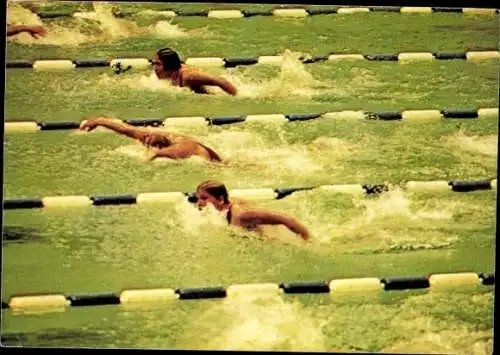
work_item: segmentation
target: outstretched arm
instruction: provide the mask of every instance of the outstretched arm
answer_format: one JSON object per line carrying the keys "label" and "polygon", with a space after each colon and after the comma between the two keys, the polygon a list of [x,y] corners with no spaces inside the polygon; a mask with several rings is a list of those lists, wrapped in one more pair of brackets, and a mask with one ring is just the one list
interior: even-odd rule
{"label": "outstretched arm", "polygon": [[18,34],[22,32],[27,32],[32,36],[35,38],[38,38],[38,36],[44,36],[48,33],[47,32],[42,26],[36,25],[28,25],[23,24],[19,25],[8,25],[7,28],[7,36],[12,36]]}
{"label": "outstretched arm", "polygon": [[81,130],[90,131],[100,126],[104,127],[131,138],[139,140],[144,141],[149,132],[140,129],[140,128],[127,124],[121,121],[102,117],[92,118],[84,121],[80,127]]}
{"label": "outstretched arm", "polygon": [[217,86],[229,94],[235,96],[237,93],[237,88],[231,83],[227,80],[223,78],[210,75],[205,73],[199,72],[190,73],[184,77],[184,83],[188,86],[196,88],[199,88],[206,85],[209,86]]}
{"label": "outstretched arm", "polygon": [[252,209],[243,212],[237,216],[237,221],[243,226],[249,226],[263,224],[268,224],[272,225],[281,224],[286,226],[293,232],[300,235],[302,239],[309,240],[310,236],[310,233],[306,227],[296,219],[294,218],[280,213],[262,210]]}

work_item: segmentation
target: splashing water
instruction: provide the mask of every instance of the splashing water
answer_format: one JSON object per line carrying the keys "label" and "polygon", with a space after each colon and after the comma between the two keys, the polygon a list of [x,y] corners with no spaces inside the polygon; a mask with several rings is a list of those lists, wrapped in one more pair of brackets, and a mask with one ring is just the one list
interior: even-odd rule
{"label": "splashing water", "polygon": [[321,171],[328,164],[333,164],[323,155],[313,153],[317,152],[314,146],[310,147],[301,145],[288,145],[283,135],[283,129],[278,125],[273,126],[275,140],[272,143],[265,140],[265,137],[253,132],[245,132],[230,130],[226,130],[222,132],[209,134],[206,137],[200,138],[204,143],[212,147],[231,163],[229,164],[235,167],[241,166],[251,170],[255,169],[261,172],[261,184],[265,184],[265,178],[273,178],[277,175],[287,175],[291,173],[302,175],[309,175],[312,173]]}
{"label": "splashing water", "polygon": [[340,139],[332,137],[319,137],[308,145],[288,145],[284,129],[277,123],[271,127],[274,138],[272,142],[266,141],[265,137],[256,133],[237,131],[229,129],[219,133],[210,134],[202,140],[206,143],[215,147],[226,157],[238,164],[258,167],[260,169],[269,169],[269,174],[282,173],[286,174],[291,173],[308,175],[322,170],[326,167],[339,162],[357,150],[357,146]]}
{"label": "splashing water", "polygon": [[[272,350],[317,351],[326,351],[321,323],[310,316],[305,308],[298,302],[287,302],[278,295],[240,295],[225,299],[222,303],[211,308],[199,317],[196,318],[196,322],[190,327],[190,334],[201,334],[200,338],[195,341],[194,347],[198,349],[229,350],[255,350],[259,351]],[[189,347],[193,346],[193,341],[191,337]],[[197,330],[193,333],[193,327]]]}
{"label": "splashing water", "polygon": [[138,27],[136,23],[130,20],[118,19],[113,15],[112,7],[110,4],[101,2],[95,2],[93,5],[96,12],[84,12],[80,14],[79,18],[88,19],[97,22],[100,30],[113,39],[118,38],[130,37],[136,35],[157,35],[164,38],[176,38],[188,36],[188,33],[183,30],[177,25],[172,24],[168,21],[165,20],[159,21],[154,25],[147,27]]}
{"label": "splashing water", "polygon": [[213,37],[213,34],[209,31],[208,26],[193,29],[189,30],[183,30],[177,25],[171,23],[172,14],[166,14],[170,11],[160,11],[147,9],[145,10],[140,10],[136,12],[136,16],[150,17],[166,17],[170,20],[159,20],[155,26],[156,34],[159,36],[167,38],[174,38],[183,37],[191,35],[196,36]]}
{"label": "splashing water", "polygon": [[[238,88],[238,97],[247,98],[261,98],[288,97],[292,95],[311,97],[319,92],[317,88],[326,87],[326,85],[317,80],[305,69],[304,65],[297,59],[295,54],[289,54],[292,52],[285,52],[284,59],[280,69],[280,73],[273,79],[256,81],[252,79],[252,75],[248,71],[244,73],[235,73],[227,70],[219,76],[226,78]],[[147,75],[143,74],[132,74],[119,78],[105,74],[100,76],[99,81],[99,85],[118,86],[123,86],[134,89],[168,93],[174,95],[178,94],[189,95],[198,95],[185,87],[178,87],[173,85],[167,80],[159,80],[153,71]],[[217,87],[207,87],[208,91],[212,94],[218,96],[228,96],[223,90]]]}
{"label": "splashing water", "polygon": [[306,70],[305,66],[298,58],[300,54],[289,50],[285,50],[282,56],[283,60],[280,66],[280,72],[276,77],[269,80],[254,80],[250,75],[237,73],[233,71],[229,71],[222,76],[234,84],[239,90],[239,96],[243,97],[258,98],[281,97],[297,96],[312,97],[318,93],[317,89],[329,87],[324,83],[314,78],[313,75]]}
{"label": "splashing water", "polygon": [[[217,229],[221,230],[228,225],[225,214],[215,209],[212,205],[208,205],[200,211],[195,205],[186,201],[175,206],[175,211],[177,215],[177,224],[184,233],[202,238],[207,236],[207,228],[211,230]],[[212,233],[215,235],[218,233]]]}
{"label": "splashing water", "polygon": [[145,30],[138,27],[136,23],[131,21],[115,18],[112,11],[112,7],[110,4],[103,2],[94,2],[93,5],[95,12],[86,12],[80,13],[79,19],[88,19],[96,22],[100,31],[110,39],[124,38],[140,34],[145,34]]}
{"label": "splashing water", "polygon": [[195,95],[187,88],[178,87],[173,85],[167,80],[161,80],[157,78],[156,74],[153,72],[147,75],[141,74],[132,74],[124,76],[120,76],[107,74],[101,74],[99,77],[99,87],[105,86],[112,87],[123,86],[137,90],[145,90],[155,92],[164,92],[173,95]]}
{"label": "splashing water", "polygon": [[177,226],[185,235],[194,236],[200,241],[207,237],[207,230],[211,230],[210,237],[212,239],[214,235],[218,235],[222,238],[232,237],[241,238],[248,238],[266,240],[273,240],[287,244],[304,245],[300,237],[284,226],[267,225],[262,227],[263,236],[255,232],[249,231],[233,225],[229,225],[226,217],[226,213],[217,210],[212,205],[208,205],[200,210],[193,204],[186,201],[175,206]]}
{"label": "splashing water", "polygon": [[452,217],[452,213],[449,209],[430,211],[421,210],[414,212],[410,209],[411,201],[403,190],[399,188],[396,188],[386,194],[382,194],[377,200],[361,200],[359,204],[367,209],[364,217],[367,224],[369,224],[373,222],[375,218],[390,216],[401,216],[406,217],[412,220],[424,218],[433,219],[449,219]]}
{"label": "splashing water", "polygon": [[36,25],[43,25],[42,21],[37,15],[21,5],[20,3],[17,3],[10,1],[7,4],[7,22],[11,24],[23,24],[28,23]]}
{"label": "splashing water", "polygon": [[[291,174],[305,176],[320,172],[334,164],[336,171],[343,169],[343,161],[350,155],[357,151],[358,147],[353,144],[334,137],[319,137],[308,145],[288,144],[284,129],[278,124],[272,127],[274,140],[270,142],[265,136],[260,133],[229,128],[222,131],[214,133],[204,127],[200,129],[186,128],[178,128],[174,130],[161,128],[152,128],[153,131],[159,131],[178,132],[189,136],[213,149],[223,158],[226,169],[237,169],[244,168],[250,171],[259,172],[260,183],[264,185],[268,183],[274,184],[277,176],[287,177]],[[151,157],[152,152],[140,144],[133,144],[117,148],[114,152],[144,161]],[[157,159],[152,162],[155,164],[172,164],[170,163],[203,165],[211,163],[200,157],[194,156],[180,162],[168,159]],[[101,83],[117,81],[103,73],[101,77]],[[134,75],[124,80],[137,83]],[[87,134],[86,132],[78,131],[73,134]],[[155,79],[150,77],[152,83]],[[102,132],[110,130],[102,129]]]}
{"label": "splashing water", "polygon": [[[47,36],[36,39],[32,38],[29,34],[23,33],[9,38],[9,41],[27,44],[43,44],[63,46],[75,46],[86,43],[103,42],[132,37],[137,36],[156,36],[162,38],[176,38],[185,37],[191,35],[176,25],[165,20],[159,21],[155,24],[147,27],[140,27],[133,21],[116,18],[113,14],[112,5],[105,2],[93,2],[94,12],[80,12],[74,18],[76,22],[68,23],[64,26],[53,23],[43,23],[39,17],[34,13],[17,3],[8,3],[8,9],[7,14],[8,22],[12,24],[34,24],[44,26],[47,30]],[[197,30],[190,31],[197,36],[204,35],[203,31]]]}
{"label": "splashing water", "polygon": [[313,160],[306,147],[295,146],[293,147],[281,147],[259,150],[254,149],[248,150],[240,157],[249,161],[255,160],[259,162],[259,168],[265,168],[279,174],[288,174],[292,172],[301,175],[308,175],[312,173],[321,171],[322,167]]}
{"label": "splashing water", "polygon": [[[327,142],[332,145],[332,150],[318,150],[316,141],[308,146],[286,144],[285,138],[277,139],[272,143],[266,141],[265,137],[257,133],[245,131],[239,132],[230,130],[214,133],[201,130],[189,131],[189,136],[212,148],[223,158],[225,169],[237,169],[244,168],[250,171],[259,172],[261,185],[275,183],[276,175],[285,177],[291,174],[305,176],[322,171],[336,161],[336,170],[342,169],[341,161],[354,151],[349,145],[339,139],[322,137],[318,141],[323,145]],[[152,150],[137,142],[137,143],[123,145],[106,154],[126,156],[139,161],[148,162],[153,154]],[[159,158],[152,161],[153,164],[161,165],[170,164],[192,164],[196,166],[205,165],[215,166],[202,157],[194,156],[186,159],[176,160]],[[98,128],[95,132],[113,134],[107,128]],[[159,131],[178,132],[169,129],[159,128],[151,128],[152,131]],[[89,133],[81,131],[76,131],[71,134],[81,135]],[[278,125],[275,129],[276,133],[275,137],[280,137]],[[245,178],[240,181],[245,184]]]}
{"label": "splashing water", "polygon": [[[387,249],[411,249],[434,248],[447,246],[456,241],[457,237],[434,230],[424,233],[411,233],[412,228],[420,228],[431,220],[434,225],[438,221],[445,223],[453,217],[453,210],[458,205],[444,201],[435,206],[428,206],[415,210],[411,208],[411,201],[400,188],[396,188],[388,192],[384,193],[375,199],[370,199],[363,196],[352,196],[353,208],[358,210],[353,217],[337,217],[346,222],[336,223],[331,217],[331,210],[326,217],[312,212],[322,210],[316,206],[314,202],[308,202],[307,194],[314,194],[316,198],[323,198],[327,192],[316,191],[295,193],[285,199],[286,203],[297,205],[300,211],[296,212],[307,223],[314,237],[313,242],[319,245],[334,247],[338,250]],[[302,201],[299,205],[297,199]]]}
{"label": "splashing water", "polygon": [[189,34],[182,29],[177,25],[173,24],[168,21],[162,20],[164,21],[158,21],[154,27],[155,32],[159,37],[168,38],[176,38],[187,37]]}
{"label": "splashing water", "polygon": [[44,37],[34,38],[28,33],[21,33],[15,36],[8,37],[8,41],[26,44],[66,45],[78,45],[87,42],[92,41],[92,37],[86,34],[82,33],[80,29],[69,28],[54,24],[44,24],[36,14],[25,8],[18,3],[13,3],[9,2],[7,5],[7,22],[14,25],[23,24],[41,25],[46,28],[48,34]]}
{"label": "splashing water", "polygon": [[149,159],[153,153],[151,149],[149,149],[143,145],[141,144],[133,144],[135,145],[130,145],[122,146],[117,148],[112,152],[128,156],[143,161],[149,161]]}

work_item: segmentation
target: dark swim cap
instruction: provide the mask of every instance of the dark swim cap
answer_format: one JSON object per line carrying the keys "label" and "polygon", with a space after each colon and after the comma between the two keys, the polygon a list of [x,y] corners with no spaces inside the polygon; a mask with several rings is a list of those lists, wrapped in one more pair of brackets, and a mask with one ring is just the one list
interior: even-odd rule
{"label": "dark swim cap", "polygon": [[157,54],[161,61],[165,70],[176,70],[181,68],[182,61],[181,60],[179,56],[175,51],[170,48],[163,48],[159,50],[158,50]]}

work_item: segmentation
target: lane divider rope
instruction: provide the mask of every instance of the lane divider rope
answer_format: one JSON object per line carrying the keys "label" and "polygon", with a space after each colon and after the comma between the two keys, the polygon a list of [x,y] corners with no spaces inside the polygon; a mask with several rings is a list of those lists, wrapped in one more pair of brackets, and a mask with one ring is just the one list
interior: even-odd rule
{"label": "lane divider rope", "polygon": [[[149,192],[145,193],[116,195],[98,195],[88,196],[82,195],[70,196],[27,197],[15,199],[3,199],[3,210],[51,208],[66,208],[93,206],[131,205],[154,203],[180,203],[184,202],[197,203],[197,198],[193,192]],[[359,195],[374,195],[390,191],[394,187],[384,182],[383,184],[363,184],[325,185],[302,187],[264,188],[234,189],[229,191],[230,197],[237,197],[255,201],[270,200],[279,200],[300,192],[313,190],[334,193],[343,193]],[[458,192],[463,193],[484,190],[497,190],[497,178],[493,179],[473,180],[461,180],[409,181],[399,184],[406,192]]]}
{"label": "lane divider rope", "polygon": [[[341,60],[392,61],[406,64],[419,61],[449,60],[479,61],[500,59],[500,51],[496,48],[463,51],[445,52],[411,52],[368,54],[350,53],[331,53],[324,55],[305,55],[298,58],[302,63],[307,64],[329,61],[337,61]],[[116,58],[112,59],[100,58],[78,59],[61,59],[13,60],[6,61],[6,69],[13,69],[28,68],[36,70],[66,70],[78,68],[96,68],[111,67],[117,75],[132,68],[142,69],[151,67],[151,59],[145,58]],[[267,55],[265,56],[207,57],[192,57],[182,61],[186,64],[200,67],[225,68],[232,68],[240,66],[248,66],[257,64],[274,65],[281,65],[284,59],[283,55]]]}
{"label": "lane divider rope", "polygon": [[178,300],[193,300],[231,298],[242,296],[271,296],[293,294],[324,294],[329,293],[333,298],[337,295],[346,294],[387,291],[395,291],[425,289],[432,290],[449,290],[457,287],[482,285],[487,286],[494,286],[494,273],[458,272],[456,273],[432,273],[426,276],[412,277],[393,277],[381,278],[375,277],[353,278],[343,278],[324,281],[297,281],[277,283],[233,284],[226,287],[220,286],[177,288],[163,288],[125,289],[120,292],[64,294],[51,293],[45,294],[18,294],[11,296],[7,302],[2,301],[2,309],[8,309],[15,311],[64,310],[71,307],[98,306],[107,305],[131,305],[155,302],[160,303]]}
{"label": "lane divider rope", "polygon": [[[134,126],[155,127],[204,126],[221,126],[233,124],[241,124],[249,122],[260,122],[279,123],[316,120],[320,119],[353,120],[396,121],[415,121],[424,122],[437,121],[445,119],[477,119],[489,117],[499,117],[499,107],[491,108],[455,108],[391,111],[378,111],[348,110],[328,112],[276,114],[236,115],[214,116],[157,117],[145,118],[123,119],[123,122]],[[28,120],[24,121],[5,121],[4,126],[4,133],[49,131],[60,130],[77,130],[86,121],[56,121],[40,122]],[[112,132],[106,129],[97,128],[97,130]]]}
{"label": "lane divider rope", "polygon": [[[385,6],[336,6],[319,8],[295,6],[278,6],[270,9],[258,10],[241,10],[232,8],[220,9],[188,10],[178,10],[166,9],[157,11],[149,10],[146,12],[150,14],[155,14],[167,17],[202,17],[222,19],[241,18],[248,18],[259,16],[292,17],[297,18],[319,15],[347,14],[362,13],[388,12],[406,14],[456,13],[468,15],[476,15],[499,14],[499,8],[471,8],[449,7]],[[40,18],[79,17],[85,17],[93,12],[61,12],[41,11],[36,13]],[[122,18],[141,15],[141,11],[130,11],[116,10],[112,12],[115,17]]]}

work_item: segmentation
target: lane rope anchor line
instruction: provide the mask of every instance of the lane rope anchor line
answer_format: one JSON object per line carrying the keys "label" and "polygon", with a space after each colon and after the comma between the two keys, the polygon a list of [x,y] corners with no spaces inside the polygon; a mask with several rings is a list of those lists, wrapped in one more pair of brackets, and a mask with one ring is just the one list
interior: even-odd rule
{"label": "lane rope anchor line", "polygon": [[[262,10],[256,10],[240,9],[228,7],[224,9],[218,8],[209,8],[201,10],[182,10],[166,9],[155,11],[154,12],[167,17],[203,17],[220,19],[243,18],[249,18],[257,16],[292,17],[305,17],[317,15],[340,15],[345,14],[368,13],[388,12],[404,14],[411,14],[415,13],[422,14],[443,13],[441,12],[454,13],[468,15],[484,15],[499,14],[499,8],[475,8],[453,7],[428,7],[406,6],[344,6],[346,5],[317,8],[313,6],[307,7],[296,5],[282,5],[271,8]],[[40,11],[34,13],[39,17],[43,19],[49,19],[61,17],[84,17],[85,12],[73,11],[66,12],[60,11]],[[141,11],[114,10],[112,13],[115,17],[120,18],[132,17],[141,15]]]}
{"label": "lane rope anchor line", "polygon": [[[483,49],[465,50],[453,52],[415,52],[383,53],[374,54],[370,53],[338,53],[332,52],[322,55],[304,55],[297,58],[304,64],[309,64],[328,61],[349,60],[356,59],[370,61],[390,61],[404,63],[434,60],[450,60],[479,61],[500,59],[500,51],[494,48],[489,49]],[[100,58],[74,59],[60,58],[62,59],[10,60],[6,62],[6,69],[62,70],[85,68],[110,68],[118,75],[134,68],[143,69],[151,67],[151,60],[147,58],[116,58],[112,59]],[[215,67],[234,68],[238,66],[247,66],[260,64],[271,65],[280,65],[284,59],[282,55],[278,54],[273,56],[265,56],[191,57],[184,60],[184,64],[203,67]]]}
{"label": "lane rope anchor line", "polygon": [[[229,191],[230,196],[254,200],[279,200],[294,194],[310,191],[318,191],[336,193],[344,193],[362,195],[375,195],[385,193],[397,186],[408,192],[440,192],[471,193],[482,190],[497,190],[497,178],[477,180],[458,180],[408,181],[397,184],[382,183],[376,184],[360,184],[326,185],[295,187],[234,189]],[[197,198],[193,192],[170,191],[172,192],[150,192],[133,194],[80,196],[69,195],[65,196],[27,197],[12,199],[4,199],[3,204],[4,210],[28,209],[48,208],[102,206],[126,205],[140,205],[146,203],[180,203],[184,202],[197,203]]]}
{"label": "lane rope anchor line", "polygon": [[[404,121],[433,122],[445,120],[499,118],[499,107],[491,107],[489,108],[462,108],[422,109],[418,110],[408,109],[397,111],[358,111],[348,110],[325,112],[299,113],[280,113],[248,115],[207,116],[163,117],[123,119],[119,121],[135,126],[148,127],[165,127],[163,128],[186,126],[219,126],[252,122],[271,123],[280,123],[310,121],[324,119],[347,120],[394,121]],[[26,120],[9,120],[4,122],[4,133],[32,132],[62,130],[77,130],[86,121],[52,121],[42,122]]]}
{"label": "lane rope anchor line", "polygon": [[222,299],[248,295],[273,296],[277,295],[318,294],[330,294],[333,298],[337,295],[359,293],[426,289],[431,292],[437,290],[449,290],[456,287],[487,286],[494,286],[494,273],[461,272],[451,273],[432,273],[425,276],[383,277],[341,278],[329,280],[313,281],[296,281],[276,283],[234,284],[226,286],[213,286],[178,288],[161,288],[125,289],[119,292],[63,294],[52,293],[40,294],[16,294],[10,297],[7,302],[2,301],[2,310],[11,310],[15,312],[23,312],[49,310],[59,311],[74,307],[141,304],[151,302],[164,302],[180,300]]}

